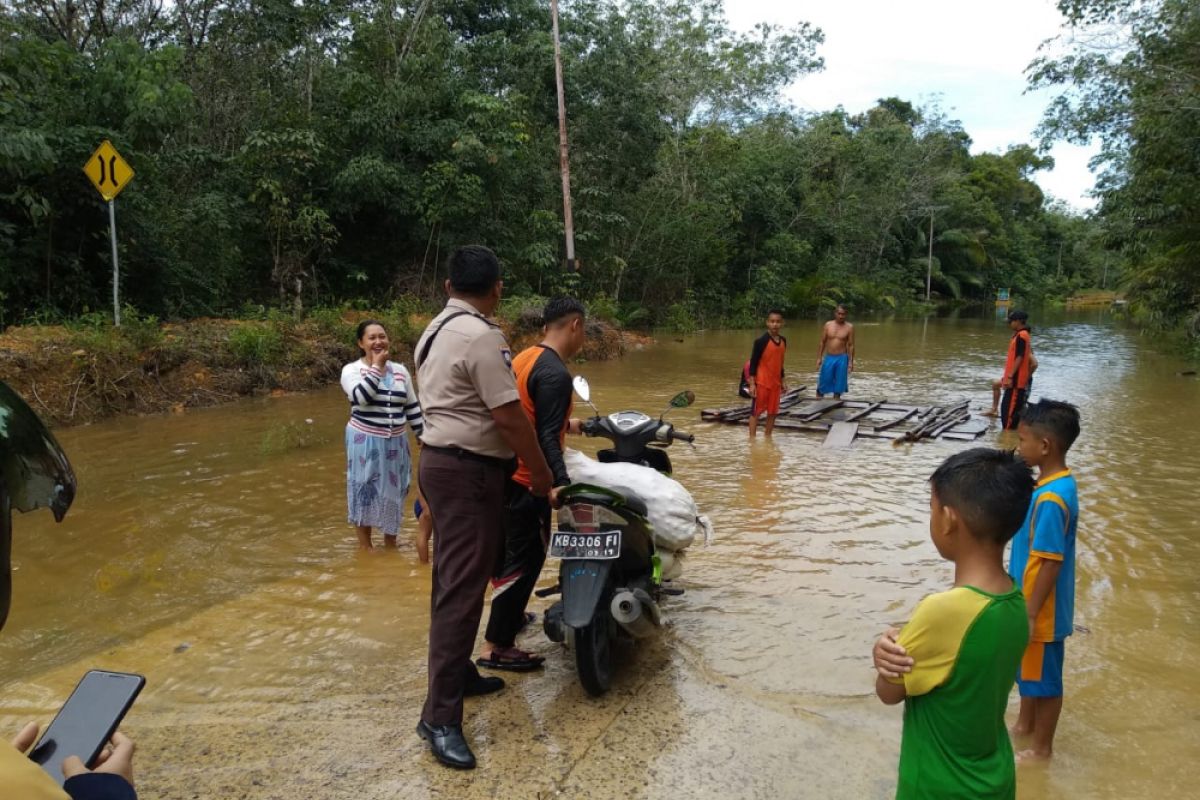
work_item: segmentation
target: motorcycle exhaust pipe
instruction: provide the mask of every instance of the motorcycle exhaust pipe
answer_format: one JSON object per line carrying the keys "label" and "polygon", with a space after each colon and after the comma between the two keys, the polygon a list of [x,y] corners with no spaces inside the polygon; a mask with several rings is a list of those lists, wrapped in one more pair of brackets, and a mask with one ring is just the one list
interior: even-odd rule
{"label": "motorcycle exhaust pipe", "polygon": [[623,590],[616,593],[612,600],[610,608],[613,618],[630,634],[636,638],[645,638],[653,634],[661,622],[661,613],[656,603],[646,592],[640,589]]}

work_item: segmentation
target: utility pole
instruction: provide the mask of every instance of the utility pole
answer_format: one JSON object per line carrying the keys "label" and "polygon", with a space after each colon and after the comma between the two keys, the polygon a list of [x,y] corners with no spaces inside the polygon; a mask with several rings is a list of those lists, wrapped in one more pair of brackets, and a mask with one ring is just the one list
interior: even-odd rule
{"label": "utility pole", "polygon": [[572,273],[577,269],[576,264],[569,168],[567,130],[562,62],[560,46],[558,0],[551,0],[552,21],[556,77],[560,154],[560,163],[563,199],[566,254],[566,269]]}
{"label": "utility pole", "polygon": [[1061,278],[1062,274],[1062,253],[1065,240],[1060,240],[1060,245],[1058,251],[1057,266],[1056,277]]}
{"label": "utility pole", "polygon": [[930,303],[931,297],[932,254],[933,250],[933,226],[934,214],[932,209],[930,209],[930,225],[928,239],[928,257],[927,268],[926,303]]}
{"label": "utility pole", "polygon": [[933,233],[934,213],[939,210],[944,210],[948,206],[931,206],[927,209],[930,217],[928,242],[927,280],[926,283],[926,295],[925,299],[928,304],[931,300],[932,255],[933,253]]}

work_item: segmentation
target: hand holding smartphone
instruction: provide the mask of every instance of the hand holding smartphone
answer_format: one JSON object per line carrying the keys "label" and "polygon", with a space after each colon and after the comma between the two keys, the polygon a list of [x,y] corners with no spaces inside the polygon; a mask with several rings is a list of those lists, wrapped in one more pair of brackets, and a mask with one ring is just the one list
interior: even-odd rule
{"label": "hand holding smartphone", "polygon": [[[91,670],[84,675],[31,752],[30,757],[61,785],[66,781],[63,771],[63,763],[69,756],[77,756],[88,769],[94,768],[101,751],[114,735],[118,726],[145,684],[145,677],[136,674]],[[130,756],[132,744],[120,734],[114,743],[124,759]]]}

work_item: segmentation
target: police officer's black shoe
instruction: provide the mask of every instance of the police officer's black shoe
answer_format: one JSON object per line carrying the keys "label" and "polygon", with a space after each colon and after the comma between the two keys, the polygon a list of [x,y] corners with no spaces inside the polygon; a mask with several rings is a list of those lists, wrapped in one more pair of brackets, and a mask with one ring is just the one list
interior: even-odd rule
{"label": "police officer's black shoe", "polygon": [[458,769],[475,769],[476,759],[465,739],[461,726],[454,725],[431,726],[422,720],[418,723],[416,730],[419,736],[429,743],[430,749],[437,760],[447,766]]}
{"label": "police officer's black shoe", "polygon": [[504,688],[505,682],[501,678],[493,676],[484,676],[475,671],[473,676],[469,675],[464,686],[464,697],[484,695],[496,692]]}

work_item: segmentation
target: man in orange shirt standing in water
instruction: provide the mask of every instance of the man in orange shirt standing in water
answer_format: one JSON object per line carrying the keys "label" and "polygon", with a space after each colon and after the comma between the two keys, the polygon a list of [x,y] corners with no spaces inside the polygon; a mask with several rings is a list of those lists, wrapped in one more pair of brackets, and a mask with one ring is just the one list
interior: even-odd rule
{"label": "man in orange shirt standing in water", "polygon": [[784,381],[784,361],[786,349],[786,339],[779,334],[784,321],[782,311],[772,310],[767,314],[766,325],[767,331],[754,342],[750,361],[748,387],[752,402],[749,423],[749,434],[752,439],[756,436],[759,415],[766,413],[765,436],[770,437],[773,431],[774,422],[779,410],[781,397],[786,388]]}
{"label": "man in orange shirt standing in water", "polygon": [[[1000,414],[1004,430],[1015,430],[1018,425],[1021,412],[1027,401],[1033,372],[1036,368],[1036,360],[1033,355],[1032,350],[1028,314],[1022,310],[1014,310],[1008,316],[1009,328],[1014,331],[1009,346],[1005,368],[999,387],[1003,392]],[[989,416],[994,416],[994,410]]]}

